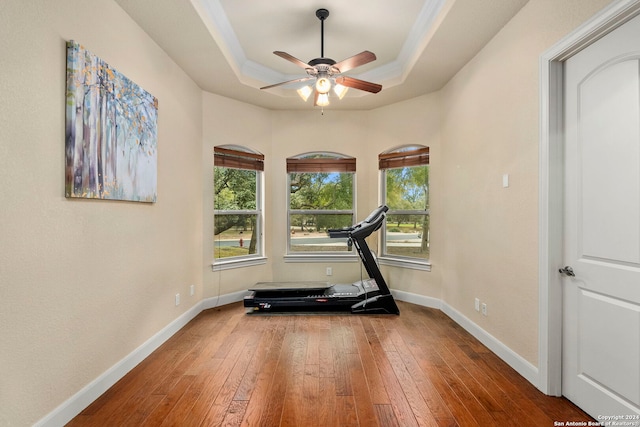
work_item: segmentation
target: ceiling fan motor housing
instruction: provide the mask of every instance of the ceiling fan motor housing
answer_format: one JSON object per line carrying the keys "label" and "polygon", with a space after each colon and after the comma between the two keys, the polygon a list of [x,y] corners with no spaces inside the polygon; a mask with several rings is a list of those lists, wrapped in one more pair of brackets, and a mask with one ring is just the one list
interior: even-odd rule
{"label": "ceiling fan motor housing", "polygon": [[333,66],[336,62],[329,58],[316,58],[308,63],[310,67],[306,69],[307,74],[315,77],[326,76],[330,77],[335,74],[339,74],[340,70]]}
{"label": "ceiling fan motor housing", "polygon": [[326,65],[331,66],[337,64],[335,63],[337,62],[330,58],[316,58],[308,62],[309,66]]}

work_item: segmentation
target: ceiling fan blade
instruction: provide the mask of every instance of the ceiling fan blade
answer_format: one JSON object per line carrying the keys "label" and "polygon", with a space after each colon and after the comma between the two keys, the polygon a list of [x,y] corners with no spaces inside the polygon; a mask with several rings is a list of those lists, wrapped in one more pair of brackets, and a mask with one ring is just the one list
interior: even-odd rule
{"label": "ceiling fan blade", "polygon": [[300,60],[285,52],[279,51],[274,51],[273,53],[278,56],[295,64],[300,67],[304,69],[311,68],[308,64]]}
{"label": "ceiling fan blade", "polygon": [[342,74],[354,68],[368,63],[376,60],[376,55],[369,51],[364,51],[360,53],[349,58],[343,60],[335,64],[334,67],[338,68]]}
{"label": "ceiling fan blade", "polygon": [[373,93],[379,93],[382,89],[382,85],[377,84],[354,78],[345,76],[341,76],[336,78],[336,83],[340,84],[344,86],[361,90]]}
{"label": "ceiling fan blade", "polygon": [[263,89],[268,89],[279,86],[292,83],[307,81],[315,78],[316,77],[314,77],[310,76],[297,79],[287,81],[274,84],[259,88],[262,90]]}

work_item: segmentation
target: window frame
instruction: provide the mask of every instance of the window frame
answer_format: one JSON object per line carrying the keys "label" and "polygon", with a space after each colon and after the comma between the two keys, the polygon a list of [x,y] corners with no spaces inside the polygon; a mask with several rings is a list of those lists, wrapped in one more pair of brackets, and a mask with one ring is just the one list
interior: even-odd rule
{"label": "window frame", "polygon": [[213,219],[215,223],[215,215],[256,215],[255,234],[257,232],[256,253],[222,258],[215,258],[215,244],[216,240],[214,234],[212,250],[213,250],[212,270],[216,271],[262,264],[266,264],[265,247],[264,224],[264,155],[243,146],[235,145],[223,145],[214,147],[214,167],[220,167],[243,170],[252,170],[256,172],[256,209],[227,210],[215,209],[215,190],[213,195],[214,199]]}
{"label": "window frame", "polygon": [[[383,204],[387,204],[387,170],[394,169],[409,167],[430,166],[429,157],[429,147],[416,144],[411,144],[397,147],[380,154],[379,159],[380,197]],[[385,220],[381,229],[379,247],[380,256],[378,257],[380,264],[427,271],[431,271],[431,252],[428,259],[392,254],[387,253],[387,220]],[[391,215],[428,215],[430,218],[430,209],[421,210],[405,209],[393,209],[390,207],[386,214],[387,218]],[[428,185],[430,188],[430,181]]]}
{"label": "window frame", "polygon": [[[287,236],[285,262],[355,262],[359,259],[355,250],[339,251],[310,251],[306,252],[292,251],[291,232],[291,216],[296,215],[351,215],[353,223],[356,217],[357,198],[356,193],[356,158],[339,153],[322,151],[320,152],[309,152],[287,158],[286,198]],[[352,181],[352,209],[331,210],[325,209],[291,209],[291,173],[324,173],[322,172],[349,173],[353,174]],[[319,158],[313,156],[328,156]]]}

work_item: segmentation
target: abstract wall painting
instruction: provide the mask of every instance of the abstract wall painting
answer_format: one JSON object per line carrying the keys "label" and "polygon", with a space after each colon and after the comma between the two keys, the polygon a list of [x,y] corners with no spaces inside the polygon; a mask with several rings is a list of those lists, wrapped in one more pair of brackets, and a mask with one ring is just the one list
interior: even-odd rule
{"label": "abstract wall painting", "polygon": [[149,202],[156,202],[157,194],[157,126],[158,104],[157,99],[76,42],[68,41],[67,47],[66,98],[66,140],[65,195],[69,198],[89,198]]}

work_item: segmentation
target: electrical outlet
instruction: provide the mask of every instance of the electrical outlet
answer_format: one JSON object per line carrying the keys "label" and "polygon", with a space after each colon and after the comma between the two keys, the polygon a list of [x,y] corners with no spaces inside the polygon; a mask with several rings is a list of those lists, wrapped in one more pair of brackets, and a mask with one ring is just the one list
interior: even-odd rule
{"label": "electrical outlet", "polygon": [[326,270],[326,275],[328,276],[332,276],[332,267],[327,267]]}
{"label": "electrical outlet", "polygon": [[178,292],[175,296],[175,304],[177,307],[180,303],[180,295]]}
{"label": "electrical outlet", "polygon": [[190,285],[189,292],[190,292],[190,296],[194,296],[195,290],[195,285]]}
{"label": "electrical outlet", "polygon": [[487,316],[487,305],[486,303],[482,303],[482,307],[481,305],[482,310],[482,314],[485,316]]}
{"label": "electrical outlet", "polygon": [[480,302],[479,298],[475,298],[475,310],[479,312],[480,310]]}

